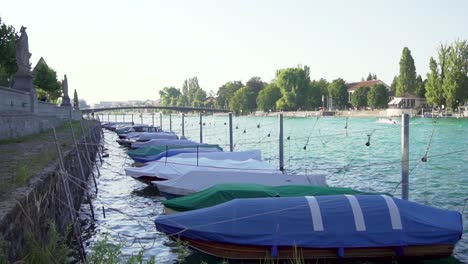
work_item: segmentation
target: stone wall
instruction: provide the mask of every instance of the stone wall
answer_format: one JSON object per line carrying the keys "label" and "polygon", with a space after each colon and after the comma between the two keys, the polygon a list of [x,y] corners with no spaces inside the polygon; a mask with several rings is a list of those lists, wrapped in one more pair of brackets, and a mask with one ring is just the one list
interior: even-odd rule
{"label": "stone wall", "polygon": [[30,113],[31,106],[30,105],[30,97],[29,93],[18,90],[12,89],[5,87],[0,86],[0,113]]}
{"label": "stone wall", "polygon": [[0,140],[22,137],[25,136],[42,132],[53,127],[55,128],[59,126],[63,123],[63,120],[55,117],[40,117],[32,115],[25,115],[15,114],[13,115],[0,115]]}
{"label": "stone wall", "polygon": [[[80,145],[79,150],[81,156],[79,160],[76,149],[64,151],[63,156],[64,164],[67,174],[59,174],[59,159],[50,164],[30,180],[27,185],[16,189],[13,193],[0,202],[0,241],[6,245],[8,258],[12,263],[21,259],[27,254],[28,244],[32,235],[41,242],[48,240],[49,222],[53,222],[61,235],[66,234],[67,229],[76,217],[83,197],[86,191],[88,176],[92,169],[86,158],[84,145]],[[101,135],[100,126],[94,121],[93,136],[87,136],[87,142],[97,143]],[[93,161],[98,150],[96,145],[89,145],[88,149]],[[85,171],[83,177],[80,170],[80,159]],[[68,198],[70,198],[72,206],[69,206]]]}

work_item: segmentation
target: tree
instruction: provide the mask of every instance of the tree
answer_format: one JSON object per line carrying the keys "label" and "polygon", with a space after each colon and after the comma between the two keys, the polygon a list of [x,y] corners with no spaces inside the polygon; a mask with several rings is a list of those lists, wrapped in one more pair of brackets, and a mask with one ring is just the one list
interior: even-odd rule
{"label": "tree", "polygon": [[346,107],[348,103],[348,94],[347,87],[344,80],[340,78],[339,78],[330,83],[328,87],[329,95],[332,98],[334,106],[338,108],[342,109]]}
{"label": "tree", "polygon": [[203,89],[199,88],[195,91],[195,92],[193,96],[192,106],[197,107],[202,107],[203,105],[203,103],[206,99],[206,93]]}
{"label": "tree", "polygon": [[322,90],[324,85],[326,85],[326,80],[324,84],[324,79],[322,79],[318,81],[313,80],[310,84],[308,99],[308,105],[310,109],[314,109],[319,107],[322,106],[322,94],[323,96]]}
{"label": "tree", "polygon": [[263,83],[260,77],[253,76],[255,77],[250,78],[246,83],[246,86],[250,88],[255,94],[256,97],[260,91],[266,86],[266,84],[264,81]]}
{"label": "tree", "polygon": [[177,106],[178,102],[178,99],[181,94],[180,90],[174,87],[164,87],[163,90],[159,91],[159,93],[161,101],[161,105],[166,106]]}
{"label": "tree", "polygon": [[390,89],[391,92],[393,92],[393,95],[396,95],[396,91],[398,84],[398,76],[394,76],[394,77],[391,84]]}
{"label": "tree", "polygon": [[414,94],[416,90],[416,70],[413,59],[411,55],[411,51],[406,47],[404,47],[400,61],[399,66],[400,64],[400,70],[398,78],[398,83],[396,91],[396,96],[401,96],[408,93],[410,94]]}
{"label": "tree", "polygon": [[381,83],[372,86],[370,89],[367,97],[367,101],[368,105],[374,108],[387,108],[388,106],[389,95],[386,86]]}
{"label": "tree", "polygon": [[15,41],[19,38],[13,27],[3,23],[0,16],[0,85],[8,86],[10,82],[10,78],[17,70],[16,60],[15,53]]}
{"label": "tree", "polygon": [[367,102],[368,93],[370,89],[368,86],[361,86],[363,87],[359,87],[352,95],[351,101],[353,106],[357,108],[365,107],[368,105]]}
{"label": "tree", "polygon": [[275,111],[276,109],[276,103],[281,97],[281,93],[280,88],[275,84],[277,83],[272,82],[260,91],[256,99],[257,104],[258,108],[266,112],[270,110]]}
{"label": "tree", "polygon": [[282,94],[282,97],[279,102],[279,109],[286,110],[295,110],[306,109],[308,106],[308,96],[310,85],[310,70],[308,66],[303,67],[299,66],[295,68],[288,68],[279,70],[277,73],[276,83],[280,89]]}
{"label": "tree", "polygon": [[375,73],[373,74],[369,72],[368,77],[367,75],[366,81],[377,80],[377,75]]}
{"label": "tree", "polygon": [[250,112],[254,110],[255,108],[255,96],[254,91],[247,87],[242,87],[234,93],[229,103],[230,109],[236,114],[242,113],[245,114]]}
{"label": "tree", "polygon": [[451,46],[447,61],[447,66],[442,86],[445,97],[446,102],[448,107],[454,109],[461,103],[468,99],[468,45],[467,41],[457,41]]}
{"label": "tree", "polygon": [[430,60],[429,66],[430,70],[427,74],[427,76],[426,91],[425,96],[427,100],[427,103],[431,104],[435,106],[440,106],[444,104],[445,103],[441,80],[439,71],[437,63],[434,59],[435,58],[431,57]]}
{"label": "tree", "polygon": [[50,68],[45,63],[41,63],[37,65],[33,83],[36,89],[40,99],[45,96],[49,102],[56,103],[58,98],[60,98],[62,95],[61,83],[57,79],[57,74],[54,70]]}
{"label": "tree", "polygon": [[223,108],[227,108],[229,107],[229,103],[231,98],[237,90],[244,86],[241,81],[232,81],[234,82],[229,82],[220,87],[219,88],[217,92],[217,103],[218,107]]}
{"label": "tree", "polygon": [[415,86],[416,84],[415,94],[420,97],[425,97],[425,85],[423,80],[422,79],[421,75],[418,75],[416,79],[416,81]]}
{"label": "tree", "polygon": [[187,96],[183,94],[180,94],[177,99],[177,101],[176,105],[179,106],[189,106],[191,105],[188,100]]}

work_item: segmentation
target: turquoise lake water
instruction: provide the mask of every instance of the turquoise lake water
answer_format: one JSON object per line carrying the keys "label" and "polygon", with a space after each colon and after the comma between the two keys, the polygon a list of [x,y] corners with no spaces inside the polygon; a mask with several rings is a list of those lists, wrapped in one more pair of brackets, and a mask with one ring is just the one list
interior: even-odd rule
{"label": "turquoise lake water", "polygon": [[[310,117],[306,118],[290,118],[284,117],[284,161],[286,172],[300,174],[311,174],[318,173],[327,174],[328,185],[391,193],[399,198],[400,194],[401,146],[401,120],[397,119],[398,124],[381,123],[378,118],[348,118],[343,117],[323,118]],[[125,149],[115,143],[116,135],[110,132],[105,132],[105,140],[110,156],[100,168],[102,176],[98,178],[99,193],[94,197],[94,204],[96,208],[106,207],[106,218],[101,214],[96,214],[96,220],[93,224],[88,218],[89,212],[87,205],[83,205],[81,217],[88,247],[107,233],[112,242],[124,243],[123,254],[135,254],[144,247],[146,256],[156,256],[159,263],[169,263],[178,261],[174,243],[155,231],[153,221],[156,216],[162,212],[161,199],[155,190],[126,176],[123,171],[124,166],[130,166],[134,163],[125,155]],[[410,118],[410,200],[441,208],[462,211],[464,202],[468,195],[468,119],[446,118],[442,119]],[[279,123],[278,117],[233,117],[235,151],[261,149],[265,161],[278,166],[279,147],[278,140]],[[228,116],[203,116],[203,142],[219,144],[227,151],[229,150]],[[185,135],[191,139],[199,141],[199,116],[185,116]],[[464,231],[463,240],[456,245],[455,256],[458,260],[468,263],[468,232]],[[181,134],[181,115],[172,115],[172,130]],[[165,114],[162,121],[164,130],[169,130],[169,117]],[[468,229],[468,207],[463,214],[465,231]],[[143,117],[143,123],[152,124],[152,116],[146,113]],[[111,116],[110,121],[122,121],[122,116]],[[159,126],[159,115],[155,115],[154,124]],[[135,113],[134,122],[141,122],[140,117]],[[427,162],[422,162],[421,158],[427,153]],[[130,120],[128,113],[125,121]],[[106,114],[103,121],[107,121]]]}

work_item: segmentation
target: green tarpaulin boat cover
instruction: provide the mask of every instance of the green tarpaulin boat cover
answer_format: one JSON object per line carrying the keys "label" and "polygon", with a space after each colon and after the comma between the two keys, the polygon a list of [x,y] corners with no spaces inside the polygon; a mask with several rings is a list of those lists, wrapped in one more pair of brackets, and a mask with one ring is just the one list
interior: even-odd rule
{"label": "green tarpaulin boat cover", "polygon": [[162,202],[166,207],[178,212],[193,210],[212,206],[226,202],[238,198],[251,198],[274,197],[316,196],[345,194],[354,195],[362,194],[360,195],[375,194],[377,193],[364,192],[355,190],[348,188],[344,188],[320,186],[296,185],[279,186],[273,187],[255,184],[219,184],[202,191],[190,195],[168,200]]}
{"label": "green tarpaulin boat cover", "polygon": [[151,146],[130,150],[127,152],[129,156],[133,157],[136,156],[149,156],[158,155],[163,152],[167,150],[177,149],[188,148],[216,148],[220,150],[221,151],[223,150],[219,145],[215,144],[202,144],[200,145],[189,145],[185,146],[183,145],[163,146],[157,145],[159,146]]}

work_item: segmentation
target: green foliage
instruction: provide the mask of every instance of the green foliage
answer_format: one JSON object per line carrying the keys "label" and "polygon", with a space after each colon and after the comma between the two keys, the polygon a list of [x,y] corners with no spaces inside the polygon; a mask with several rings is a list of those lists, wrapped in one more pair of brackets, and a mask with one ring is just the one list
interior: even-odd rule
{"label": "green foliage", "polygon": [[377,76],[374,72],[374,74],[371,74],[370,71],[366,79],[368,81],[373,80],[377,80]]}
{"label": "green foliage", "polygon": [[310,85],[308,97],[308,105],[310,109],[314,109],[320,107],[322,104],[322,95],[323,83],[320,82],[324,79],[319,80],[321,81],[315,81],[315,80],[310,83]]}
{"label": "green foliage", "polygon": [[267,84],[268,83],[262,82],[262,81],[260,77],[257,77],[255,76],[251,78],[246,82],[246,87],[247,87],[253,91],[256,97],[259,93]]}
{"label": "green foliage", "polygon": [[442,87],[441,78],[438,67],[437,62],[431,56],[429,66],[430,70],[427,74],[426,91],[425,96],[427,100],[427,103],[436,106],[440,106],[445,104],[445,100]]}
{"label": "green foliage", "polygon": [[279,87],[274,83],[269,83],[265,88],[260,91],[256,99],[258,108],[266,112],[270,110],[275,111],[276,109],[276,103],[281,97],[281,92]]}
{"label": "green foliage", "polygon": [[37,89],[44,91],[47,96],[47,100],[50,102],[56,102],[58,98],[60,98],[62,94],[61,83],[57,79],[57,74],[54,70],[50,68],[44,63],[40,63],[36,68],[34,79],[34,84]]}
{"label": "green foliage", "polygon": [[415,94],[420,97],[424,97],[425,95],[426,90],[425,89],[425,83],[422,79],[421,75],[418,75],[417,79],[416,77],[416,85]]}
{"label": "green foliage", "polygon": [[407,47],[404,47],[400,61],[399,66],[400,64],[400,70],[398,78],[398,83],[396,91],[396,96],[401,96],[405,94],[414,94],[416,90],[416,69],[414,63],[414,61],[412,57],[411,52]]}
{"label": "green foliage", "polygon": [[229,103],[231,98],[237,90],[244,86],[241,81],[234,81],[232,82],[228,82],[220,87],[219,88],[217,92],[217,99],[216,97],[218,107],[223,108],[227,108],[229,107]]}
{"label": "green foliage", "polygon": [[163,89],[159,91],[160,98],[161,100],[161,104],[164,106],[177,106],[178,104],[178,99],[181,94],[180,90],[174,87],[164,87]]}
{"label": "green foliage", "polygon": [[391,84],[390,89],[391,92],[393,92],[393,95],[396,95],[396,91],[398,84],[398,76],[394,76],[394,77]]}
{"label": "green foliage", "polygon": [[295,68],[289,68],[278,70],[276,78],[276,83],[280,89],[282,95],[281,99],[277,102],[277,108],[283,110],[303,110],[309,108],[308,101],[309,94],[310,88],[310,69],[307,65],[303,67],[299,66]]}
{"label": "green foliage", "polygon": [[343,79],[339,78],[330,83],[328,87],[329,95],[330,96],[332,97],[334,106],[340,109],[342,109],[346,107],[348,103],[348,94],[347,87]]}
{"label": "green foliage", "polygon": [[368,93],[370,89],[370,88],[366,86],[361,86],[363,87],[359,87],[352,95],[351,101],[353,106],[358,108],[365,107],[368,105],[367,102]]}
{"label": "green foliage", "polygon": [[252,112],[255,108],[255,93],[248,87],[242,87],[242,88],[236,91],[232,97],[229,103],[230,109],[236,114],[241,114],[239,113],[246,114]]}
{"label": "green foliage", "polygon": [[27,233],[27,237],[26,241],[27,245],[27,250],[28,254],[25,258],[25,262],[28,263],[46,264],[53,263],[61,264],[72,263],[74,259],[71,257],[72,251],[68,246],[65,238],[61,237],[56,228],[55,224],[49,221],[49,229],[48,240],[46,241],[39,237],[39,235],[35,233],[38,230],[31,230]]}
{"label": "green foliage", "polygon": [[368,105],[374,108],[379,108],[383,109],[388,107],[388,99],[389,97],[387,88],[383,84],[379,83],[381,84],[375,84],[370,90],[368,94],[367,101]]}
{"label": "green foliage", "polygon": [[9,86],[11,76],[17,71],[16,59],[15,54],[15,41],[19,38],[13,26],[3,24],[0,16],[0,85]]}
{"label": "green foliage", "polygon": [[448,107],[454,109],[461,103],[468,100],[468,41],[457,41],[450,46],[450,50],[447,61],[447,66],[445,74],[445,78],[442,85],[445,97],[446,102]]}

